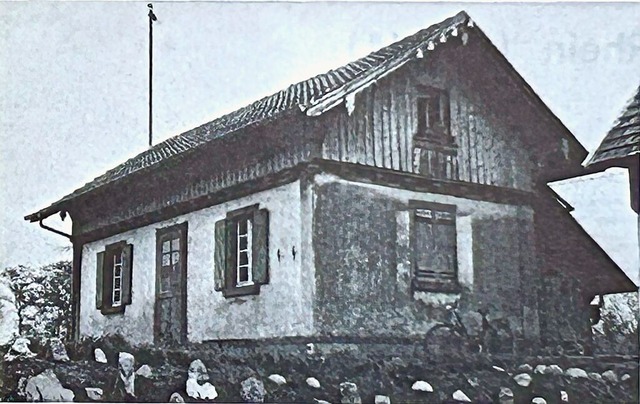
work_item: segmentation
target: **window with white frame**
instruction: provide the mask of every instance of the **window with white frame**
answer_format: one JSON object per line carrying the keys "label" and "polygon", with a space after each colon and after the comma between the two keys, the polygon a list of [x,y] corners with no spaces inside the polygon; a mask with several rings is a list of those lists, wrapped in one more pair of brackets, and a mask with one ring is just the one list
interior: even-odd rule
{"label": "window with white frame", "polygon": [[268,234],[269,230],[268,222],[269,212],[265,209],[259,209],[258,205],[253,205],[244,208],[228,212],[226,218],[215,223],[215,235],[214,256],[215,260],[214,275],[214,290],[222,292],[225,297],[229,297],[253,294],[258,294],[261,286],[269,282]]}
{"label": "window with white frame", "polygon": [[123,241],[105,246],[105,250],[97,253],[96,286],[96,307],[104,314],[120,313],[124,312],[125,306],[131,304],[132,296],[132,267],[133,245]]}
{"label": "window with white frame", "polygon": [[253,284],[252,275],[252,218],[244,217],[237,221],[236,228],[237,245],[235,261],[236,261],[236,281],[235,286],[240,287]]}

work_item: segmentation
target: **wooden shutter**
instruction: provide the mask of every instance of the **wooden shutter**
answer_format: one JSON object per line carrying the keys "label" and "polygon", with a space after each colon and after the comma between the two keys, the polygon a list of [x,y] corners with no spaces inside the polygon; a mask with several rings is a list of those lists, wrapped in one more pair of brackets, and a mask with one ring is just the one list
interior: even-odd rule
{"label": "wooden shutter", "polygon": [[102,309],[103,305],[103,296],[104,266],[105,252],[98,252],[97,255],[96,280],[96,298],[95,302],[96,304],[96,309]]}
{"label": "wooden shutter", "polygon": [[268,245],[269,219],[268,210],[264,209],[260,209],[254,213],[253,222],[253,248],[252,261],[253,281],[257,284],[265,284],[269,282],[268,263]]}
{"label": "wooden shutter", "polygon": [[123,246],[122,254],[123,252],[123,262],[122,285],[122,304],[124,305],[131,304],[132,300],[132,274],[133,252],[133,244],[127,244]]}
{"label": "wooden shutter", "polygon": [[219,292],[225,288],[226,270],[226,264],[227,260],[226,251],[226,220],[221,220],[215,223],[215,232],[214,239],[215,237],[214,256],[214,289]]}

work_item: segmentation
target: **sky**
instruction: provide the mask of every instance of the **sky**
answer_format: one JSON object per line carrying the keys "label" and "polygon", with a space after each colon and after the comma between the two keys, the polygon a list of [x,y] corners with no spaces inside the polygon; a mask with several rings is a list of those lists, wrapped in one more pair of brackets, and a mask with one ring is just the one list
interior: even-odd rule
{"label": "sky", "polygon": [[[405,3],[320,3],[156,2],[153,7],[158,20],[154,25],[154,139],[156,143],[232,111],[288,85],[345,64],[448,17],[464,9],[588,151],[593,152],[640,82],[640,3],[549,3],[545,4]],[[23,216],[41,209],[148,147],[148,35],[147,2],[0,2],[0,186],[0,268],[19,264],[38,265],[70,257],[69,241],[23,220]],[[625,171],[621,169],[557,184],[553,187],[575,207],[574,216],[636,282],[640,274],[636,219],[630,208],[628,182]],[[48,219],[49,225],[70,231],[69,219],[64,224],[57,217]]]}

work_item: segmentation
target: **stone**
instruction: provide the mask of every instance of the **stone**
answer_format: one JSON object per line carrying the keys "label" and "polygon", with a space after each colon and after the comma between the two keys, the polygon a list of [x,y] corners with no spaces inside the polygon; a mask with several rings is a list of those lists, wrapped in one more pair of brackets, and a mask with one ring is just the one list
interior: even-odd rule
{"label": "stone", "polygon": [[509,388],[505,387],[500,387],[500,391],[498,396],[500,404],[513,404],[514,402],[514,395],[513,391]]}
{"label": "stone", "polygon": [[70,360],[65,347],[60,338],[51,338],[49,342],[49,347],[53,361],[62,362],[66,362],[70,361]]}
{"label": "stone", "polygon": [[476,388],[480,386],[480,384],[477,378],[476,377],[472,377],[466,380],[472,387]]}
{"label": "stone", "polygon": [[515,376],[514,377],[514,381],[519,385],[523,387],[527,387],[531,384],[532,378],[529,374],[525,373],[521,373]]}
{"label": "stone", "polygon": [[37,356],[29,348],[30,340],[26,338],[20,337],[15,340],[7,353],[5,354],[4,359],[7,362],[13,361],[17,358],[29,358]]}
{"label": "stone", "polygon": [[184,403],[185,401],[183,397],[177,392],[173,392],[169,399],[170,404],[171,403]]}
{"label": "stone", "polygon": [[452,395],[452,398],[457,401],[464,402],[471,402],[471,400],[464,392],[460,390],[456,390]]}
{"label": "stone", "polygon": [[358,388],[356,384],[351,382],[344,382],[340,384],[341,402],[343,404],[361,404],[362,402],[361,398],[358,392]]}
{"label": "stone", "polygon": [[433,388],[428,382],[424,381],[416,381],[412,386],[412,390],[417,391],[430,392],[434,392]]}
{"label": "stone", "polygon": [[492,366],[493,369],[499,372],[505,372],[505,369],[501,367],[497,366],[493,365],[495,366]]}
{"label": "stone", "polygon": [[553,364],[547,367],[547,374],[556,375],[561,375],[564,373],[562,368],[557,365]]}
{"label": "stone", "polygon": [[185,390],[186,390],[188,396],[197,399],[209,399],[214,400],[218,395],[215,386],[206,381],[204,384],[200,385],[195,378],[189,378],[186,382]]}
{"label": "stone", "polygon": [[589,372],[588,374],[588,378],[592,380],[602,382],[604,381],[602,377],[599,373],[595,372]]}
{"label": "stone", "polygon": [[30,378],[27,382],[25,390],[26,400],[31,402],[38,401],[47,401],[68,402],[73,401],[74,397],[73,391],[63,387],[52,369],[47,369],[38,375]]}
{"label": "stone", "polygon": [[314,397],[314,403],[319,404],[331,404],[330,402],[323,400],[319,399],[315,399]]}
{"label": "stone", "polygon": [[540,397],[534,397],[531,402],[533,404],[547,404],[547,402],[544,398]]}
{"label": "stone", "polygon": [[103,350],[99,348],[96,348],[94,351],[94,357],[96,362],[105,364],[107,363],[107,359],[105,354]]}
{"label": "stone", "polygon": [[316,389],[320,388],[320,383],[317,379],[313,377],[310,377],[306,379],[306,381],[307,385],[313,388],[317,388]]}
{"label": "stone", "polygon": [[101,401],[103,397],[104,393],[102,389],[101,388],[91,387],[86,387],[85,390],[87,396],[90,400],[95,401]]}
{"label": "stone", "polygon": [[268,380],[272,381],[273,382],[279,386],[285,385],[287,382],[285,378],[281,375],[277,374],[270,374],[272,375],[268,376]]}
{"label": "stone", "polygon": [[192,361],[189,367],[188,372],[188,378],[196,380],[198,382],[204,382],[209,381],[209,375],[206,367],[200,359],[195,359],[197,360]]}
{"label": "stone", "polygon": [[315,354],[315,347],[313,343],[308,343],[306,346],[306,354],[309,356],[311,356]]}
{"label": "stone", "polygon": [[620,381],[624,382],[632,378],[631,377],[629,374],[626,373],[621,376]]}
{"label": "stone", "polygon": [[569,400],[568,393],[566,391],[562,390],[560,393],[560,396],[561,402],[569,402]]}
{"label": "stone", "polygon": [[135,374],[134,370],[135,364],[135,359],[133,355],[129,353],[125,352],[120,352],[118,357],[119,379],[121,380],[123,389],[125,393],[135,398]]}
{"label": "stone", "polygon": [[534,370],[534,374],[546,374],[547,365],[540,364],[536,366]]}
{"label": "stone", "polygon": [[614,371],[609,369],[609,370],[606,371],[601,374],[603,375],[601,375],[603,379],[604,380],[611,383],[617,383],[619,380],[617,375]]}
{"label": "stone", "polygon": [[136,375],[147,378],[150,378],[154,375],[150,366],[146,364],[144,364],[136,371]]}
{"label": "stone", "polygon": [[525,364],[521,364],[517,369],[519,372],[526,373],[531,373],[533,370],[532,366],[526,363]]}
{"label": "stone", "polygon": [[256,403],[263,403],[266,393],[263,382],[255,377],[250,377],[241,382],[241,397],[245,402]]}
{"label": "stone", "polygon": [[564,374],[569,377],[574,378],[588,378],[588,375],[586,371],[580,368],[570,368],[566,370]]}
{"label": "stone", "polygon": [[374,404],[391,404],[391,402],[390,397],[383,395],[375,395],[374,402]]}

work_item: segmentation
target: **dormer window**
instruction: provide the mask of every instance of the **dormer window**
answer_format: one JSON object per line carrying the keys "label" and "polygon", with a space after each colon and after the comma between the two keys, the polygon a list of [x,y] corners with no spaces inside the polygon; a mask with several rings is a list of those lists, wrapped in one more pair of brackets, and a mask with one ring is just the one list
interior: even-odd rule
{"label": "dormer window", "polygon": [[418,132],[415,137],[418,139],[441,144],[449,144],[453,142],[450,130],[450,109],[448,91],[432,87],[422,86],[418,88],[419,92],[417,98],[418,122]]}

